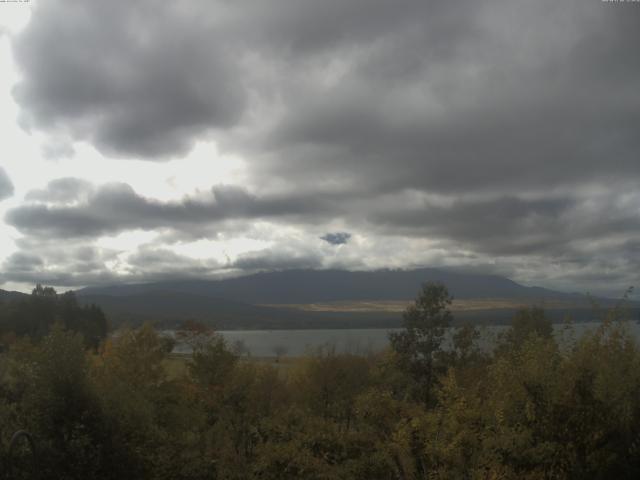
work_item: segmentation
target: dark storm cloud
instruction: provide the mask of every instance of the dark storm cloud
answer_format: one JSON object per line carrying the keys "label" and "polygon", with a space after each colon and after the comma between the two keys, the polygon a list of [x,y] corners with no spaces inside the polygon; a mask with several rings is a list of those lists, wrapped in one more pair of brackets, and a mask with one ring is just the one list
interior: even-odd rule
{"label": "dark storm cloud", "polygon": [[459,2],[444,2],[405,0],[390,2],[386,0],[329,0],[322,2],[291,0],[269,0],[260,2],[242,1],[233,3],[230,11],[244,38],[264,49],[275,49],[288,60],[298,56],[323,55],[350,46],[367,45],[385,38],[405,35],[407,31],[416,28],[422,29],[425,21],[429,21],[429,35],[434,44],[433,50],[441,51],[447,48],[448,35],[463,35],[467,31],[457,29],[465,24],[453,20],[459,16],[469,17],[475,10],[471,3]]}
{"label": "dark storm cloud", "polygon": [[525,200],[515,197],[502,197],[497,199],[479,200],[456,200],[447,205],[430,204],[375,213],[371,217],[371,222],[403,234],[427,236],[455,241],[472,246],[476,249],[484,252],[508,254],[523,254],[543,251],[553,244],[564,240],[564,221],[575,201],[566,198],[552,199]]}
{"label": "dark storm cloud", "polygon": [[424,202],[416,206],[408,206],[372,213],[368,220],[380,229],[389,233],[394,231],[399,235],[422,236],[461,244],[478,252],[500,255],[556,255],[571,251],[576,243],[585,242],[595,245],[609,238],[633,238],[640,234],[640,196],[631,194],[626,204],[622,204],[615,194],[593,194],[587,197],[565,196],[531,199],[508,196],[485,199],[462,199],[443,204]]}
{"label": "dark storm cloud", "polygon": [[[449,32],[440,30],[428,15],[418,16],[387,38],[382,37],[352,62],[339,81],[327,86],[319,82],[299,85],[283,119],[274,128],[266,143],[274,153],[266,165],[303,180],[313,171],[323,174],[339,172],[356,182],[367,182],[374,188],[410,187],[438,191],[544,188],[552,184],[567,185],[594,180],[603,175],[640,175],[638,124],[640,120],[640,96],[636,87],[640,77],[640,60],[631,45],[640,42],[640,8],[611,9],[598,2],[537,2],[527,5],[521,2],[446,2],[462,5],[449,20],[456,27]],[[438,42],[431,42],[432,31],[439,32]]]}
{"label": "dark storm cloud", "polygon": [[[39,201],[10,210],[6,221],[25,234],[39,237],[94,236],[138,228],[172,230],[167,235],[213,235],[224,222],[266,219],[278,226],[298,222],[318,228],[311,237],[349,225],[372,241],[393,236],[428,239],[440,248],[444,265],[459,248],[471,255],[509,257],[508,269],[534,279],[554,275],[554,269],[573,279],[594,279],[602,272],[618,271],[622,283],[632,277],[629,243],[640,234],[640,200],[635,192],[640,178],[640,54],[640,9],[636,4],[575,0],[508,1],[344,0],[288,0],[188,2],[78,2],[59,0],[35,5],[31,24],[11,42],[22,76],[14,91],[25,126],[93,143],[102,153],[155,160],[183,154],[199,139],[214,139],[222,151],[235,153],[246,161],[249,182],[271,188],[269,195],[258,196],[236,187],[218,187],[208,196],[189,196],[180,201],[162,202],[140,196],[124,184],[75,191],[73,185],[54,184],[27,197]],[[253,253],[238,260],[238,268],[261,269],[316,262],[299,247],[296,251]],[[435,200],[403,201],[408,190]]]}
{"label": "dark storm cloud", "polygon": [[319,238],[323,240],[332,245],[342,245],[347,243],[351,237],[351,234],[346,232],[337,232],[333,233],[327,233]]}
{"label": "dark storm cloud", "polygon": [[136,2],[119,1],[83,3],[71,0],[59,0],[37,4],[30,24],[13,43],[15,59],[24,76],[14,89],[14,96],[23,108],[21,121],[25,126],[64,132],[78,139],[91,141],[100,151],[118,156],[160,159],[184,153],[189,150],[196,137],[214,128],[226,128],[237,122],[244,107],[244,93],[232,60],[233,54],[211,30],[208,20],[191,11],[179,2],[159,3],[146,1]]}
{"label": "dark storm cloud", "polygon": [[5,222],[30,235],[61,238],[72,237],[93,237],[136,229],[150,230],[167,228],[172,229],[199,230],[204,226],[228,220],[287,217],[306,222],[325,215],[332,210],[331,202],[318,198],[296,195],[292,196],[276,195],[257,197],[240,187],[223,185],[213,187],[210,194],[198,197],[185,197],[181,200],[164,202],[144,197],[136,193],[129,185],[122,183],[107,184],[94,189],[81,181],[68,178],[54,181],[43,191],[38,190],[27,194],[28,198],[51,201],[69,200],[81,193],[86,195],[86,200],[72,205],[25,204],[7,211]]}
{"label": "dark storm cloud", "polygon": [[[77,139],[88,139],[104,152],[155,159],[183,153],[200,137],[218,129],[217,139],[227,148],[246,153],[255,176],[274,175],[301,184],[339,178],[377,191],[409,187],[437,191],[535,188],[591,181],[601,175],[640,175],[638,124],[640,120],[640,61],[634,47],[640,40],[640,9],[579,0],[527,2],[332,0],[325,2],[290,0],[171,3],[129,2],[79,4],[70,0],[38,4],[28,28],[12,42],[23,77],[14,90],[27,124],[47,130],[66,129]],[[236,126],[233,134],[220,131]]]}
{"label": "dark storm cloud", "polygon": [[1,166],[0,169],[0,201],[1,201],[13,195],[14,189],[13,185],[9,177],[5,171]]}

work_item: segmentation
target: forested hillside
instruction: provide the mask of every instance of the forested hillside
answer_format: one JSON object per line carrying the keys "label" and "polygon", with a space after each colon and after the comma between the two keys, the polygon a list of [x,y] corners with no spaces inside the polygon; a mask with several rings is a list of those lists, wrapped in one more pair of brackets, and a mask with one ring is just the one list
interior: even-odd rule
{"label": "forested hillside", "polygon": [[37,340],[47,335],[55,324],[59,324],[62,328],[81,334],[86,345],[97,348],[106,337],[108,330],[107,320],[102,310],[94,304],[80,305],[77,300],[75,293],[71,291],[59,295],[53,288],[37,285],[30,296],[16,292],[9,292],[0,299],[0,346],[3,338],[9,339],[14,336],[22,336]]}

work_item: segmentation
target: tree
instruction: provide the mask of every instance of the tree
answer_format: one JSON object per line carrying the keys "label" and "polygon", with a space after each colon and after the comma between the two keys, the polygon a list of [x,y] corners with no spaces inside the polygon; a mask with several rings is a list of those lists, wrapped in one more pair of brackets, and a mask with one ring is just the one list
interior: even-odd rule
{"label": "tree", "polygon": [[232,372],[238,361],[238,356],[230,351],[225,340],[221,335],[214,333],[208,337],[207,341],[200,342],[194,345],[191,358],[188,364],[189,371],[194,381],[201,386],[210,389],[218,389],[222,387],[228,379]]}
{"label": "tree", "polygon": [[82,335],[64,329],[57,323],[36,348],[27,351],[21,365],[22,374],[26,377],[26,387],[18,406],[18,411],[23,420],[22,424],[35,436],[38,447],[39,468],[42,469],[40,478],[103,478],[104,471],[112,469],[114,463],[107,450],[107,430],[100,406],[100,400],[93,389],[89,374],[90,366],[85,351]]}
{"label": "tree", "polygon": [[442,352],[441,347],[446,330],[451,324],[452,317],[449,307],[453,300],[444,284],[429,282],[423,285],[420,293],[413,304],[407,308],[403,315],[404,331],[390,334],[390,343],[397,356],[401,368],[410,373],[418,385],[418,395],[427,404],[431,403],[433,399],[432,391],[438,373],[442,366],[438,357]]}
{"label": "tree", "polygon": [[476,343],[480,337],[480,332],[476,327],[470,324],[466,324],[456,328],[456,329],[452,336],[452,342],[453,350],[452,354],[453,360],[456,365],[461,365],[471,360],[477,360],[481,353],[478,349]]}
{"label": "tree", "polygon": [[63,294],[58,294],[55,289],[38,284],[33,290],[31,295],[27,297],[10,301],[5,305],[0,305],[0,333],[11,333],[17,336],[28,336],[35,340],[45,337],[51,330],[54,324],[59,323],[67,330],[82,334],[85,345],[96,350],[108,334],[108,323],[103,311],[97,305],[80,305],[74,292],[70,291]]}
{"label": "tree", "polygon": [[355,398],[366,388],[370,374],[370,367],[366,358],[350,354],[337,354],[335,348],[327,346],[319,349],[315,354],[304,359],[299,365],[300,369],[292,377],[300,398],[309,407],[310,411],[326,420],[331,419],[349,428],[353,418]]}
{"label": "tree", "polygon": [[551,321],[546,318],[544,310],[540,307],[533,306],[528,308],[523,308],[517,311],[512,321],[511,327],[504,335],[504,339],[509,347],[520,347],[531,335],[536,335],[541,338],[546,339],[550,339],[553,335],[553,327]]}
{"label": "tree", "polygon": [[56,290],[52,287],[45,286],[44,288],[39,282],[32,291],[32,295],[35,297],[48,298],[55,298],[57,295]]}

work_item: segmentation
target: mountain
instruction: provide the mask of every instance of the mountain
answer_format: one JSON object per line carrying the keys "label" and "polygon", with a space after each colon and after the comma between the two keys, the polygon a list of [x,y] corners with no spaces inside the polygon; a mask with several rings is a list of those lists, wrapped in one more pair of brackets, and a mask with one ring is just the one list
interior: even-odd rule
{"label": "mountain", "polygon": [[19,299],[27,297],[28,294],[22,293],[23,292],[12,291],[8,291],[0,289],[0,302],[7,301],[19,300]]}
{"label": "mountain", "polygon": [[354,314],[339,312],[303,312],[295,309],[270,307],[220,299],[190,293],[162,290],[149,290],[125,295],[120,290],[121,295],[88,294],[78,295],[79,301],[84,304],[95,304],[100,306],[106,314],[112,326],[125,324],[138,325],[146,321],[150,321],[160,326],[172,328],[186,320],[197,320],[213,326],[217,329],[249,329],[362,328],[391,327],[398,326],[399,315],[386,312],[359,312]]}
{"label": "mountain", "polygon": [[121,285],[85,288],[77,292],[79,296],[93,295],[128,296],[156,291],[177,292],[252,304],[303,304],[307,303],[374,300],[411,300],[415,298],[423,282],[438,281],[444,283],[456,299],[481,299],[485,298],[524,299],[533,301],[552,300],[578,301],[585,298],[581,295],[564,293],[537,287],[526,287],[502,276],[464,273],[440,269],[425,268],[412,270],[384,270],[356,272],[340,270],[292,270],[261,273],[240,277],[218,280],[196,280],[170,281],[147,284]]}
{"label": "mountain", "polygon": [[188,280],[85,288],[77,291],[80,302],[100,305],[115,325],[123,323],[136,324],[149,320],[170,326],[186,319],[201,320],[220,329],[320,328],[367,328],[400,326],[401,311],[418,294],[421,284],[428,281],[438,281],[444,283],[459,303],[454,305],[454,315],[458,322],[470,321],[476,323],[507,323],[520,305],[544,304],[551,318],[559,322],[569,313],[577,320],[588,320],[590,315],[584,307],[588,304],[586,296],[559,292],[537,287],[527,287],[501,276],[464,273],[442,269],[425,268],[412,270],[383,270],[360,272],[337,270],[295,270],[261,273],[240,277],[217,280]]}
{"label": "mountain", "polygon": [[[456,321],[489,324],[503,324],[509,322],[517,308],[533,304],[542,305],[552,320],[561,322],[568,314],[576,321],[593,320],[593,314],[586,296],[521,285],[505,277],[430,268],[409,270],[384,270],[355,272],[340,270],[293,270],[263,273],[217,280],[189,280],[83,288],[75,292],[82,304],[94,303],[103,309],[113,326],[124,324],[137,325],[148,320],[168,328],[190,319],[205,322],[219,329],[375,328],[401,326],[401,311],[418,295],[421,284],[428,281],[443,282],[454,297],[453,311]],[[0,302],[26,295],[18,292],[0,291]],[[613,301],[604,299],[599,302],[604,306],[610,306]],[[635,312],[640,306],[634,301],[632,306]]]}

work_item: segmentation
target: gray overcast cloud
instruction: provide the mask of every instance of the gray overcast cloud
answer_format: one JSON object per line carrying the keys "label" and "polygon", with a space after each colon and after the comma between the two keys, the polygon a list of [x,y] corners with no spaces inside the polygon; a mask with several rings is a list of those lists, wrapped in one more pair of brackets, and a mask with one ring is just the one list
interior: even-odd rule
{"label": "gray overcast cloud", "polygon": [[0,166],[0,201],[1,201],[9,197],[13,194],[14,188],[12,183],[10,179],[4,169]]}
{"label": "gray overcast cloud", "polygon": [[[222,154],[240,157],[247,168],[242,185],[211,183],[206,191],[183,191],[180,199],[156,199],[138,192],[128,178],[98,184],[69,174],[23,187],[24,197],[7,210],[4,222],[22,235],[23,242],[70,238],[91,250],[101,237],[139,230],[160,234],[149,244],[131,249],[119,270],[112,268],[114,254],[98,249],[90,260],[55,258],[54,246],[38,257],[20,250],[4,261],[4,279],[24,282],[45,265],[48,272],[84,265],[89,273],[68,277],[69,284],[186,275],[212,275],[220,267],[242,270],[337,266],[366,268],[436,264],[507,271],[517,280],[559,288],[617,293],[637,281],[640,220],[640,54],[640,4],[577,0],[555,1],[297,0],[158,2],[52,0],[36,4],[27,27],[10,37],[18,77],[11,91],[23,130],[56,138],[49,162],[77,154],[70,145],[85,141],[110,162],[167,162],[185,159],[199,142],[214,142]],[[188,258],[170,249],[188,239],[232,239],[242,235],[269,243],[261,248],[249,247],[229,261]],[[0,168],[0,199],[11,194],[11,183]],[[402,254],[385,253],[381,246],[404,248]],[[210,171],[219,167],[212,157]]]}
{"label": "gray overcast cloud", "polygon": [[[24,232],[34,235],[61,237],[93,237],[108,233],[115,233],[138,228],[145,230],[164,228],[188,229],[193,227],[196,231],[204,224],[221,222],[225,220],[266,218],[283,216],[298,217],[304,222],[314,221],[315,217],[331,214],[329,203],[318,197],[281,196],[259,199],[240,187],[218,186],[212,188],[211,194],[198,199],[186,197],[178,202],[162,202],[139,196],[127,183],[101,185],[89,194],[86,201],[70,205],[62,204],[28,203],[10,210],[5,218],[6,222]],[[52,181],[46,189],[29,192],[26,197],[50,200],[71,199],[75,201],[86,186],[78,179],[66,178]]]}

